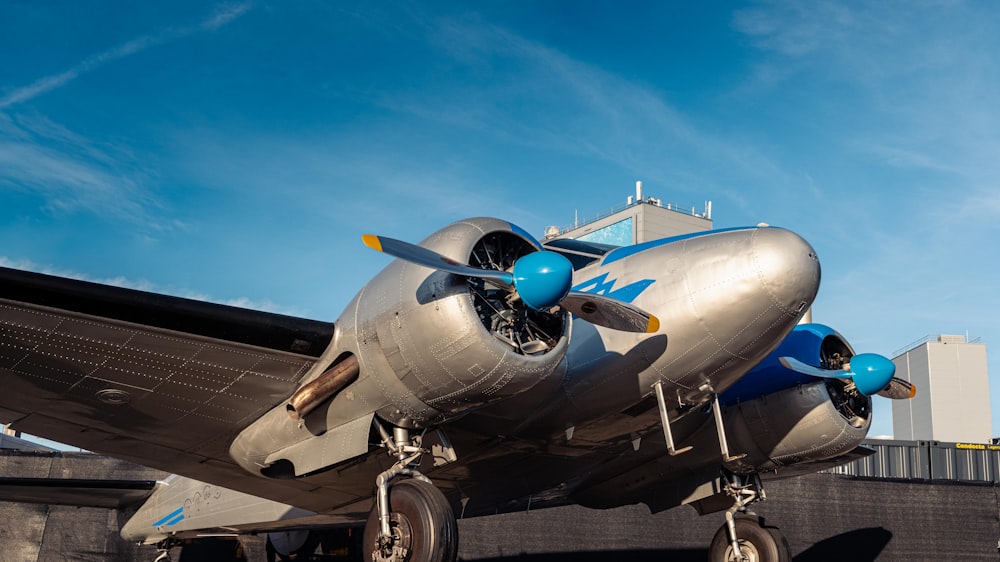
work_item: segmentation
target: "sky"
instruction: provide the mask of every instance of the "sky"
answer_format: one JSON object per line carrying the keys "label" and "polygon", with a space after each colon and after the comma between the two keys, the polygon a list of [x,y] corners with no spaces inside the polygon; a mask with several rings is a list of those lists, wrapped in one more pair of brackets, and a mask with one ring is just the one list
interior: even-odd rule
{"label": "sky", "polygon": [[[817,249],[824,275],[813,318],[839,330],[859,352],[889,354],[929,334],[966,334],[988,345],[994,435],[1000,435],[1000,294],[996,289],[1000,233],[1000,39],[995,29],[1000,3],[936,1],[828,2],[498,2],[101,2],[4,0],[0,8],[0,265],[33,270],[330,321],[388,260],[360,244],[367,231],[415,242],[450,222],[472,216],[494,216],[515,222],[540,238],[548,225],[565,225],[623,204],[641,179],[645,194],[692,208],[712,200],[714,225],[720,228],[766,223],[797,231]],[[892,434],[890,403],[878,398],[871,436]]]}

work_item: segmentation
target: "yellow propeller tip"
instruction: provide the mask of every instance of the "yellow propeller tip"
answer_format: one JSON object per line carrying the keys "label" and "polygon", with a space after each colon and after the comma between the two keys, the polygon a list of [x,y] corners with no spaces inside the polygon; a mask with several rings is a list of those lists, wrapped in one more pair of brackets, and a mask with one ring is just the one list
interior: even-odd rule
{"label": "yellow propeller tip", "polygon": [[378,236],[370,234],[363,234],[362,239],[363,243],[370,248],[382,252],[382,248],[381,243]]}
{"label": "yellow propeller tip", "polygon": [[649,321],[647,326],[646,333],[653,333],[658,331],[660,327],[660,323],[657,317],[653,315],[650,315]]}
{"label": "yellow propeller tip", "polygon": [[917,392],[917,389],[915,385],[912,385],[910,389],[909,396],[910,399],[914,398]]}

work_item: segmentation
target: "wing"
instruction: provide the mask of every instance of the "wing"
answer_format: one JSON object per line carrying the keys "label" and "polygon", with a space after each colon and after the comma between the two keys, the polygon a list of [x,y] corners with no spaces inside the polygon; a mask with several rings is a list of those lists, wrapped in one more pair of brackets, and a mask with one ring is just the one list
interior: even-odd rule
{"label": "wing", "polygon": [[[332,324],[8,269],[0,267],[0,419],[25,432],[141,464],[288,503],[320,508],[337,503],[328,495],[319,506],[304,492],[323,487],[323,483],[275,482],[250,475],[231,460],[227,450],[239,431],[290,395],[333,338]],[[357,497],[336,496],[344,503]]]}
{"label": "wing", "polygon": [[28,478],[11,478],[0,478],[0,501],[57,505],[67,505],[79,507],[95,507],[117,509],[138,505],[152,494],[157,481],[147,480],[102,480],[80,479]]}

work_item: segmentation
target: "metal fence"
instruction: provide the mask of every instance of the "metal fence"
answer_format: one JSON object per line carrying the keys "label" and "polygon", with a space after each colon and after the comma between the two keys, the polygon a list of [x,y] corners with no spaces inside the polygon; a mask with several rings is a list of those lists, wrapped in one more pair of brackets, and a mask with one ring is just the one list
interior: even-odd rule
{"label": "metal fence", "polygon": [[835,468],[828,471],[836,474],[872,478],[897,479],[947,480],[953,481],[1000,483],[1000,445],[971,443],[950,443],[930,441],[869,440],[862,444],[877,451],[873,455]]}

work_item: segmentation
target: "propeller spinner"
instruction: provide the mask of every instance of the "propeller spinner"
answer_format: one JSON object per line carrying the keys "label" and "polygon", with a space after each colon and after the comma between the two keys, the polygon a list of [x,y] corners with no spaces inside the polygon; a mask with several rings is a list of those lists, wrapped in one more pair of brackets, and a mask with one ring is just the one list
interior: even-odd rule
{"label": "propeller spinner", "polygon": [[906,399],[913,398],[916,393],[916,387],[904,380],[894,376],[895,372],[895,365],[886,357],[876,354],[865,353],[854,355],[842,369],[823,369],[806,364],[792,357],[782,357],[778,360],[786,368],[807,375],[822,378],[837,378],[851,380],[859,392],[868,396],[875,394],[892,399]]}
{"label": "propeller spinner", "polygon": [[449,258],[423,247],[387,237],[366,234],[361,237],[366,246],[405,261],[426,267],[466,277],[482,279],[515,295],[531,309],[540,310],[560,305],[575,315],[594,324],[622,331],[642,333],[656,332],[659,328],[659,321],[655,316],[624,302],[601,295],[571,291],[573,269],[569,260],[557,253],[543,250],[526,254],[516,260],[510,272],[476,268]]}

